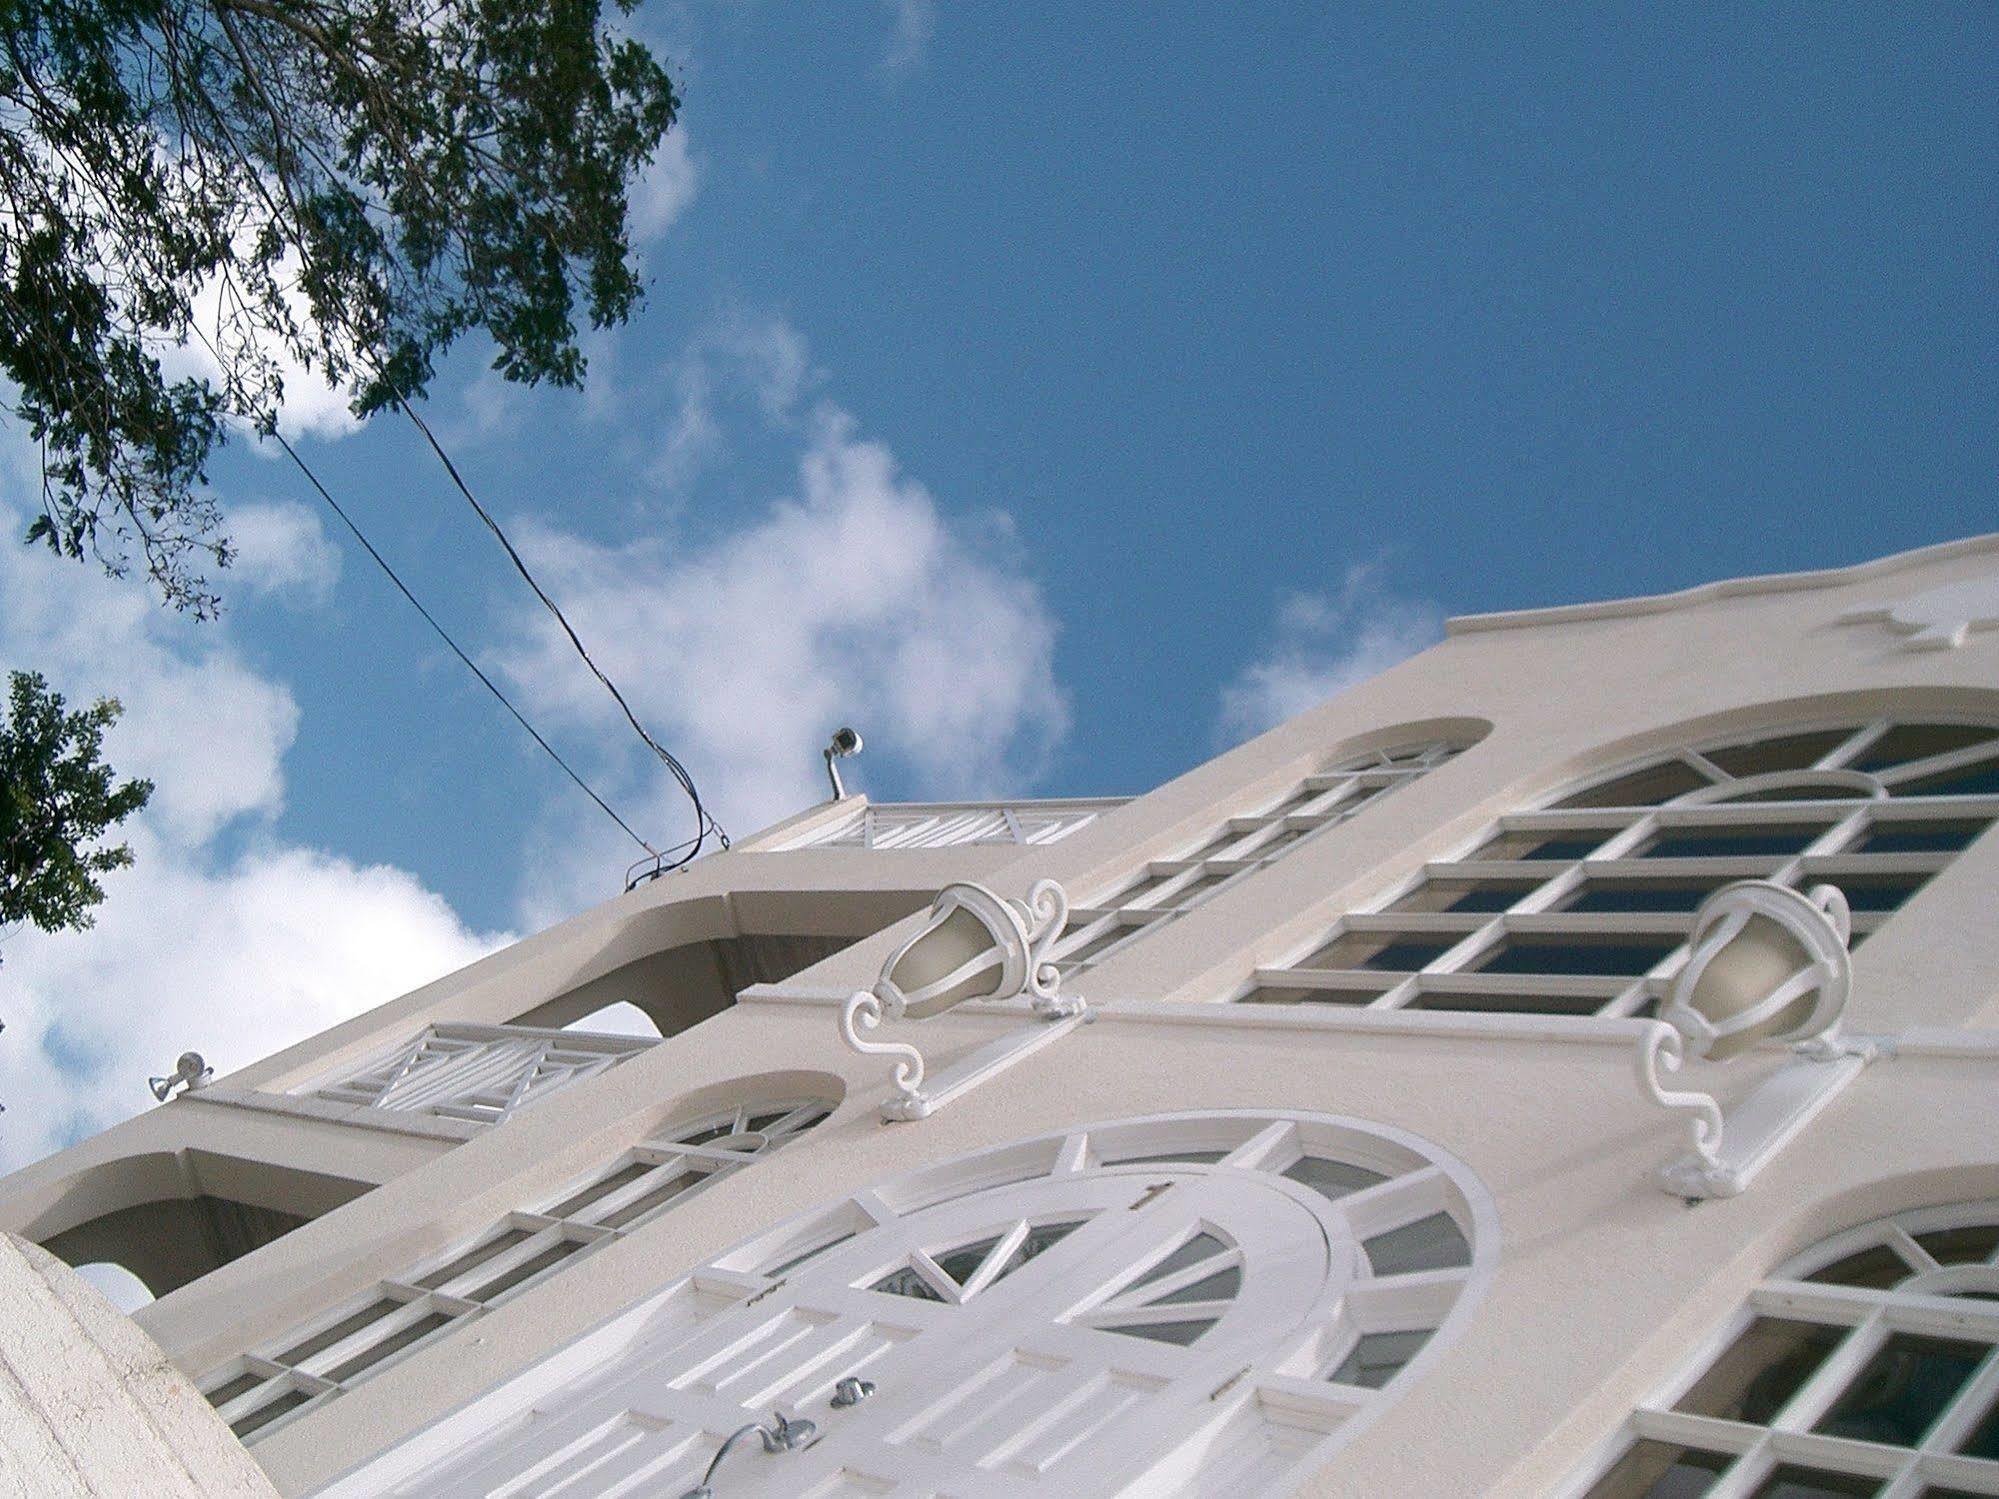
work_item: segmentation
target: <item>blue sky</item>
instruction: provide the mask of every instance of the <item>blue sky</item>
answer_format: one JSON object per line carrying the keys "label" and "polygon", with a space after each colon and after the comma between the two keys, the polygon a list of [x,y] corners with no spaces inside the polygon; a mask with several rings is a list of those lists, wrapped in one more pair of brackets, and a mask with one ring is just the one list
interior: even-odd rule
{"label": "blue sky", "polygon": [[[1259,724],[1424,643],[1445,615],[1677,588],[1722,575],[1832,566],[1998,524],[1999,11],[1988,4],[1537,8],[653,4],[637,16],[685,82],[684,124],[641,195],[651,299],[630,327],[596,340],[587,394],[502,389],[469,344],[434,389],[428,412],[477,489],[740,834],[813,798],[824,734],[849,717],[870,739],[852,779],[879,797],[1140,791]],[[35,558],[0,561],[0,650],[80,696],[115,690],[134,708],[112,749],[163,791],[94,934],[7,938],[0,1097],[33,1088],[29,1038],[67,1081],[39,1138],[0,1139],[0,1165],[146,1101],[124,1096],[186,1044],[237,1063],[611,891],[630,852],[423,630],[287,467],[239,442],[213,474],[249,539],[220,626],[198,626]],[[341,432],[336,404],[301,388],[288,419],[309,459],[425,598],[646,832],[678,837],[685,819],[408,427],[389,419]],[[105,995],[149,994],[160,1019],[136,1037]]]}

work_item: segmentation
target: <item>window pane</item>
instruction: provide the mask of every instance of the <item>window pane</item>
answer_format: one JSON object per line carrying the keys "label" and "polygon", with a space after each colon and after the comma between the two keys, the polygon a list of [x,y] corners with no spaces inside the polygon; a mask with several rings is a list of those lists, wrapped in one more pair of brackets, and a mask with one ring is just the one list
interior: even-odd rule
{"label": "window pane", "polygon": [[1915,1236],[1917,1243],[1939,1263],[1947,1265],[1987,1262],[1999,1251],[1999,1224],[1982,1224],[1918,1234]]}
{"label": "window pane", "polygon": [[1594,1015],[1610,1002],[1606,997],[1526,995],[1495,995],[1451,989],[1447,977],[1411,1000],[1408,1009],[1476,1013],[1509,1013],[1580,1016]]}
{"label": "window pane", "polygon": [[1589,1492],[1585,1499],[1700,1499],[1735,1459],[1731,1454],[1711,1453],[1641,1438]]}
{"label": "window pane", "polygon": [[1384,1276],[1463,1266],[1469,1263],[1469,1246],[1454,1221],[1445,1213],[1436,1213],[1400,1228],[1376,1236],[1365,1241],[1363,1246],[1376,1275]]}
{"label": "window pane", "polygon": [[1985,1345],[1907,1333],[1894,1333],[1814,1429],[1832,1435],[1904,1446],[1916,1445],[1964,1385],[1989,1350]]}
{"label": "window pane", "polygon": [[1784,825],[1765,828],[1717,827],[1711,828],[1692,827],[1671,829],[1661,834],[1638,852],[1641,858],[1667,858],[1781,856],[1800,852],[1825,831],[1823,826]]}
{"label": "window pane", "polygon": [[1988,1460],[1999,1460],[1999,1403],[1995,1403],[1967,1438],[1959,1444],[1956,1450],[1963,1455]]}
{"label": "window pane", "polygon": [[1817,1282],[1872,1289],[1889,1289],[1915,1273],[1914,1268],[1886,1245],[1869,1247],[1847,1256],[1810,1275],[1808,1279]]}
{"label": "window pane", "polygon": [[1994,737],[1994,730],[1984,726],[1925,724],[1909,724],[1893,727],[1853,762],[1855,768],[1872,771],[1988,741]]}
{"label": "window pane", "polygon": [[1964,767],[1951,771],[1941,772],[1899,784],[1892,789],[1896,796],[1919,795],[1999,795],[1999,759],[1977,765]]}
{"label": "window pane", "polygon": [[1392,933],[1350,932],[1341,935],[1294,964],[1293,968],[1368,969],[1403,972],[1418,970],[1433,962],[1462,938],[1454,937],[1439,939],[1422,936],[1402,937]]}
{"label": "window pane", "polygon": [[920,1275],[912,1267],[905,1267],[894,1271],[871,1285],[870,1289],[879,1292],[941,1303],[944,1298]]}
{"label": "window pane", "polygon": [[1577,793],[1553,805],[1562,807],[1654,805],[1713,784],[1709,779],[1677,759],[1643,768]]}
{"label": "window pane", "polygon": [[1646,912],[1693,912],[1707,896],[1728,880],[1718,877],[1710,880],[1628,880],[1592,879],[1573,897],[1560,906],[1560,910],[1582,914]]}
{"label": "window pane", "polygon": [[1329,1199],[1336,1199],[1386,1180],[1386,1175],[1340,1161],[1307,1155],[1302,1157],[1282,1172],[1286,1178],[1315,1190]]}
{"label": "window pane", "polygon": [[1926,883],[1929,877],[1921,874],[1899,875],[1852,875],[1835,872],[1810,874],[1803,882],[1806,886],[1823,881],[1835,883],[1847,897],[1850,907],[1856,912],[1884,912],[1896,910],[1916,891]]}
{"label": "window pane", "polygon": [[1479,861],[1548,860],[1572,862],[1590,855],[1620,829],[1614,823],[1598,831],[1557,834],[1533,832],[1503,833],[1468,856]]}
{"label": "window pane", "polygon": [[1606,937],[1514,933],[1472,963],[1476,971],[1497,974],[1543,974],[1637,976],[1646,973],[1682,944],[1680,938]]}
{"label": "window pane", "polygon": [[1429,1330],[1385,1333],[1369,1333],[1361,1336],[1355,1347],[1328,1377],[1332,1381],[1372,1389],[1381,1389],[1414,1357],[1431,1335]]}
{"label": "window pane", "polygon": [[1472,881],[1431,878],[1386,908],[1391,912],[1445,912],[1488,913],[1505,910],[1540,885],[1539,879],[1511,881]]}
{"label": "window pane", "polygon": [[1687,1413],[1767,1425],[1819,1368],[1846,1330],[1788,1319],[1759,1317],[1700,1377],[1673,1408]]}
{"label": "window pane", "polygon": [[1226,1246],[1213,1235],[1203,1232],[1194,1236],[1131,1283],[1133,1288],[1150,1284],[1177,1272],[1203,1262],[1225,1251]]}
{"label": "window pane", "polygon": [[1841,1499],[1845,1496],[1874,1496],[1881,1492],[1884,1481],[1872,1478],[1833,1473],[1786,1464],[1755,1490],[1752,1499]]}
{"label": "window pane", "polygon": [[1023,1240],[996,1274],[995,1280],[1005,1277],[1063,1239],[1085,1220],[1077,1220],[1053,1223],[1030,1228]]}
{"label": "window pane", "polygon": [[1855,730],[1851,727],[1786,735],[1723,748],[1703,750],[1702,756],[1734,776],[1745,777],[1782,770],[1797,770],[1811,767],[1822,757],[1851,737]]}
{"label": "window pane", "polygon": [[1965,848],[1985,830],[1987,824],[1984,820],[1954,819],[1919,822],[1895,821],[1874,823],[1848,851],[1870,853],[1919,852],[1953,852]]}
{"label": "window pane", "polygon": [[1241,1284],[1241,1270],[1235,1267],[1230,1267],[1158,1298],[1152,1304],[1163,1306],[1231,1300],[1239,1293]]}
{"label": "window pane", "polygon": [[1183,1346],[1190,1345],[1214,1325],[1214,1319],[1198,1319],[1189,1321],[1149,1324],[1127,1324],[1101,1329],[1109,1332]]}
{"label": "window pane", "polygon": [[1351,1007],[1365,1006],[1386,992],[1386,980],[1383,987],[1371,990],[1342,990],[1275,988],[1257,988],[1241,996],[1238,1003],[1287,1005],[1304,1003],[1337,1005]]}
{"label": "window pane", "polygon": [[983,1238],[972,1244],[934,1256],[936,1265],[961,1286],[970,1280],[1000,1240],[998,1235]]}

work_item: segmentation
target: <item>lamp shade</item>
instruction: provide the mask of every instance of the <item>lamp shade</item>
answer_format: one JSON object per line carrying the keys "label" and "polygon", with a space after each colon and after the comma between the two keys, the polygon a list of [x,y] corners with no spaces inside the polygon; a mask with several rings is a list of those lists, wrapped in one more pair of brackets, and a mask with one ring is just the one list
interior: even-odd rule
{"label": "lamp shade", "polygon": [[1722,1061],[1766,1039],[1801,1039],[1820,1034],[1838,1022],[1850,991],[1849,916],[1845,897],[1835,886],[1820,885],[1807,894],[1767,881],[1742,881],[1720,888],[1705,900],[1696,915],[1689,956],[1659,1017],[1685,1036],[1690,1054]]}
{"label": "lamp shade", "polygon": [[1028,961],[1029,935],[1022,917],[1013,905],[977,885],[953,884],[939,894],[922,929],[893,954],[884,966],[875,991],[898,1013],[914,1019],[926,1018],[970,1000],[1016,995],[1023,988]]}

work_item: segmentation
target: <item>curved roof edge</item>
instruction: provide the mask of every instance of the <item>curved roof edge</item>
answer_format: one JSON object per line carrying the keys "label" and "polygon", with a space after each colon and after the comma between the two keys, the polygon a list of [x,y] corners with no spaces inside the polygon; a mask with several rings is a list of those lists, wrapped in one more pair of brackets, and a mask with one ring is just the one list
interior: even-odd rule
{"label": "curved roof edge", "polygon": [[1524,610],[1457,616],[1446,621],[1446,634],[1452,636],[1484,631],[1657,614],[1727,598],[1841,586],[1927,564],[1988,551],[1999,552],[1999,531],[1892,554],[1842,568],[1726,579],[1667,593]]}

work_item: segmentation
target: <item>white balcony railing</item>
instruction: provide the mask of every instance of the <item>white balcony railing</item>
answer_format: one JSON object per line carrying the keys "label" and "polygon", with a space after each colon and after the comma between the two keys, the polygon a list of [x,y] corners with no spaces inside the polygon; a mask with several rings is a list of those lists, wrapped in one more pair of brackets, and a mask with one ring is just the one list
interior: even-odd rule
{"label": "white balcony railing", "polygon": [[525,1104],[578,1080],[600,1073],[657,1043],[655,1039],[524,1027],[442,1022],[332,1080],[321,1079],[298,1091],[307,1096],[339,1104],[488,1124],[500,1123]]}
{"label": "white balcony railing", "polygon": [[783,846],[790,849],[813,847],[861,847],[873,849],[917,849],[994,844],[1039,845],[1053,843],[1085,827],[1102,814],[1124,804],[1125,798],[1020,801],[1015,803],[895,803],[865,806],[844,818],[814,829]]}

